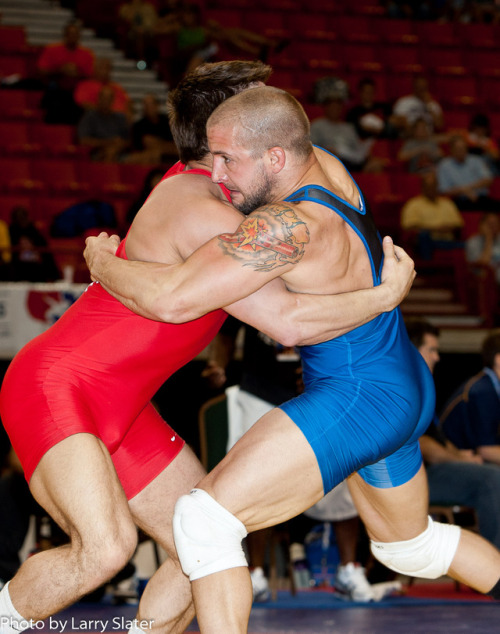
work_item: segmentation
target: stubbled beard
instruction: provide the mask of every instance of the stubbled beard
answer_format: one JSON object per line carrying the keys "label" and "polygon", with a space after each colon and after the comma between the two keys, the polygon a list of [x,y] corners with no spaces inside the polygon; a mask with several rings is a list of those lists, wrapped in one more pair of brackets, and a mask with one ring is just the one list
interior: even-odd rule
{"label": "stubbled beard", "polygon": [[240,203],[234,203],[234,207],[247,216],[249,214],[258,208],[265,205],[271,201],[272,184],[268,175],[263,172],[260,180],[260,184],[250,193],[245,195],[244,200]]}

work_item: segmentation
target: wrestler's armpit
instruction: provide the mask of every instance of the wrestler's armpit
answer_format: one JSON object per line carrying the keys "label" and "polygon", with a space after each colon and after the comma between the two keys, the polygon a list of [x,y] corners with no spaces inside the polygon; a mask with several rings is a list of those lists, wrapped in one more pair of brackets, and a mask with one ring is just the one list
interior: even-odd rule
{"label": "wrestler's armpit", "polygon": [[304,254],[305,246],[309,241],[309,233],[306,223],[299,218],[292,207],[282,203],[264,206],[246,218],[234,233],[227,233],[219,235],[219,244],[225,254],[242,261],[244,266],[250,266],[259,271],[268,271],[284,265],[298,263]]}

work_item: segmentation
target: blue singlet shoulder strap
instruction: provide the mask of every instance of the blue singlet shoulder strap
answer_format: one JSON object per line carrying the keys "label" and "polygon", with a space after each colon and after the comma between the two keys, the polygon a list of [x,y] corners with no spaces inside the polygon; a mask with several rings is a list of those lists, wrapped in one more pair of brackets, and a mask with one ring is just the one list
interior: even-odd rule
{"label": "blue singlet shoulder strap", "polygon": [[324,188],[317,185],[308,185],[301,188],[289,196],[286,201],[291,202],[312,201],[326,206],[341,216],[353,229],[358,235],[364,244],[370,258],[374,283],[380,283],[380,275],[383,256],[383,251],[380,236],[377,230],[370,210],[365,206],[363,210],[358,210]]}

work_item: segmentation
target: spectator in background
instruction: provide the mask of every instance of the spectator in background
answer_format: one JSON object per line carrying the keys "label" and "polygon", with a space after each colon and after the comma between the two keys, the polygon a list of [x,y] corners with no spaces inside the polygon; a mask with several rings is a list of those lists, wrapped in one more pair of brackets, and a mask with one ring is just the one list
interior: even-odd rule
{"label": "spectator in background", "polygon": [[482,157],[486,162],[492,173],[496,176],[500,174],[499,165],[499,160],[500,154],[498,144],[492,136],[491,131],[490,121],[488,116],[484,114],[477,114],[472,117],[465,135],[469,152]]}
{"label": "spectator in background", "polygon": [[265,61],[271,51],[278,53],[288,44],[288,40],[275,40],[253,31],[237,27],[227,27],[214,20],[204,20],[202,10],[198,4],[186,3],[181,3],[175,13],[169,12],[166,22],[162,22],[159,33],[163,35],[175,35],[175,53],[173,57],[173,62],[176,66],[175,75],[178,79],[192,71],[202,63],[213,60],[221,45],[240,53]]}
{"label": "spectator in background", "polygon": [[486,212],[482,217],[479,224],[478,233],[468,238],[465,243],[466,260],[471,263],[491,266],[494,269],[496,281],[500,284],[500,218],[498,213],[490,212]]}
{"label": "spectator in background", "polygon": [[47,45],[43,50],[38,60],[37,66],[42,79],[46,87],[41,104],[45,112],[45,121],[49,123],[58,123],[75,124],[81,115],[81,110],[74,100],[73,93],[78,81],[90,77],[93,71],[94,55],[91,50],[80,45],[81,31],[79,22],[73,21],[65,25],[62,42]]}
{"label": "spectator in background", "polygon": [[482,346],[483,370],[462,384],[449,399],[440,416],[441,427],[448,440],[461,450],[470,450],[479,456],[485,462],[500,465],[500,330],[494,330],[485,339]]}
{"label": "spectator in background", "polygon": [[10,263],[12,258],[11,255],[11,244],[9,228],[8,224],[4,220],[0,220],[0,279],[6,279],[4,278],[6,268]]}
{"label": "spectator in background", "polygon": [[158,22],[158,15],[154,5],[146,0],[130,0],[120,6],[118,14],[119,19],[125,28],[125,49],[129,57],[137,60],[143,63],[139,68],[143,69],[147,66],[151,66],[157,56],[156,43],[156,29]]}
{"label": "spectator in background", "polygon": [[132,125],[132,144],[133,152],[127,156],[127,162],[132,162],[146,164],[155,164],[177,160],[178,152],[171,132],[167,114],[160,112],[159,102],[155,95],[150,94],[144,96],[142,103],[143,109],[142,117]]}
{"label": "spectator in background", "polygon": [[433,134],[428,122],[424,118],[419,118],[412,124],[410,134],[401,147],[398,156],[398,160],[405,164],[409,173],[421,174],[433,170],[444,154],[440,144],[448,140],[447,135],[439,135]]}
{"label": "spectator in background", "polygon": [[371,584],[367,579],[366,570],[358,560],[358,545],[360,530],[362,524],[348,488],[346,479],[327,494],[316,504],[304,512],[305,516],[319,522],[331,522],[334,532],[339,554],[339,564],[336,571],[334,587],[343,597],[352,601],[369,602],[377,602],[389,595],[401,590],[402,584],[398,581]]}
{"label": "spectator in background", "polygon": [[441,106],[432,96],[430,92],[427,78],[423,76],[416,76],[413,82],[413,91],[410,95],[403,96],[397,99],[393,107],[393,121],[400,131],[401,136],[405,136],[409,131],[416,120],[422,118],[427,121],[432,131],[440,131],[443,127],[443,112]]}
{"label": "spectator in background", "polygon": [[346,115],[346,121],[354,125],[358,134],[361,139],[372,138],[393,138],[397,136],[397,131],[392,122],[392,110],[389,102],[375,101],[376,85],[374,80],[370,78],[363,78],[358,84],[358,103],[349,109]]}
{"label": "spectator in background", "polygon": [[315,88],[316,100],[324,106],[324,116],[313,120],[311,124],[311,142],[329,151],[338,157],[350,171],[357,171],[374,172],[383,170],[384,160],[370,155],[374,140],[369,138],[364,140],[360,138],[353,124],[345,121],[344,114],[345,106],[348,96],[347,84],[342,80],[335,78],[327,78],[318,81]]}
{"label": "spectator in background", "polygon": [[114,162],[122,159],[130,145],[130,125],[125,115],[120,112],[113,112],[112,107],[114,96],[113,90],[108,86],[104,86],[99,92],[98,101],[95,109],[86,111],[80,121],[77,130],[79,142],[83,146],[89,147],[91,151],[91,157],[95,160],[106,162]]}
{"label": "spectator in background", "polygon": [[[436,417],[419,441],[425,464],[429,483],[429,504],[440,504],[444,502],[472,507],[476,512],[480,534],[496,546],[500,548],[500,468],[495,465],[484,464],[483,458],[470,449],[459,449],[443,435],[438,426],[439,421]],[[408,332],[410,339],[420,352],[432,374],[439,359],[439,330],[427,321],[420,319],[413,319],[406,322]]]}
{"label": "spectator in background", "polygon": [[449,156],[442,159],[437,167],[438,185],[440,193],[452,198],[460,210],[495,210],[499,208],[499,203],[491,198],[489,194],[489,189],[493,179],[493,175],[484,159],[469,152],[466,140],[458,134],[451,137],[449,144]]}
{"label": "spectator in background", "polygon": [[132,115],[132,103],[130,97],[122,86],[118,83],[111,80],[112,64],[111,60],[107,58],[96,58],[94,66],[92,78],[80,80],[75,88],[74,95],[75,102],[84,109],[96,109],[100,90],[104,87],[109,87],[113,92],[114,97],[111,108],[115,112],[121,112],[131,119]]}
{"label": "spectator in background", "polygon": [[11,280],[16,281],[45,282],[54,281],[62,277],[48,248],[47,240],[37,228],[31,219],[28,210],[22,206],[16,206],[12,211],[9,229],[12,247]]}
{"label": "spectator in background", "polygon": [[421,193],[417,196],[411,198],[404,204],[401,214],[401,227],[407,234],[405,242],[412,246],[415,253],[423,259],[431,259],[434,247],[446,248],[457,246],[457,242],[464,221],[455,203],[449,198],[438,194],[437,179],[434,171],[423,175],[421,179]]}

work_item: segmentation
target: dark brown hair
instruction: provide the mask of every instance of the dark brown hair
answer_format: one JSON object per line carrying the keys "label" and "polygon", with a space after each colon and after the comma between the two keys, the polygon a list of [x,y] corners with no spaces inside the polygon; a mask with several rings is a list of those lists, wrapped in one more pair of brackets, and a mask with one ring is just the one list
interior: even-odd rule
{"label": "dark brown hair", "polygon": [[209,152],[206,134],[206,124],[209,117],[216,107],[228,98],[268,79],[272,71],[271,67],[259,61],[232,61],[203,64],[182,79],[175,89],[170,92],[167,101],[167,107],[172,134],[178,150],[180,159],[184,163],[194,160],[200,160]]}

